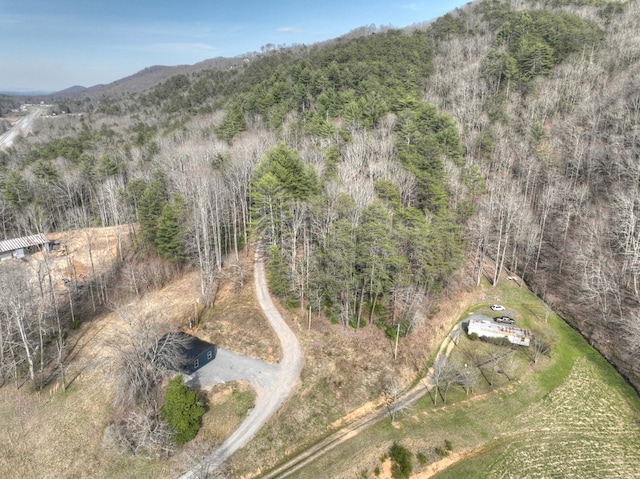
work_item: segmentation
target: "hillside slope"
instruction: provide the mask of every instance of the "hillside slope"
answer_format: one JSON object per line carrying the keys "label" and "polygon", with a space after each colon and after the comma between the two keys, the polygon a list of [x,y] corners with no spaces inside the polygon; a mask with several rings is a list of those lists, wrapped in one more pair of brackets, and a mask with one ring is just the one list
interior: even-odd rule
{"label": "hillside slope", "polygon": [[[529,3],[521,2],[513,11],[501,2],[483,2],[438,22],[444,30],[455,32],[439,36],[436,75],[427,87],[426,99],[452,114],[461,129],[469,161],[479,165],[487,179],[488,193],[479,204],[478,215],[468,224],[467,237],[476,261],[485,253],[524,277],[539,295],[587,337],[638,389],[640,385],[640,364],[632,359],[640,346],[638,330],[640,292],[638,288],[640,235],[638,229],[640,161],[639,123],[640,117],[639,75],[640,67],[640,10],[638,2],[617,3],[593,2],[588,6],[571,1],[544,3],[556,15],[571,15],[578,19],[593,21],[605,34],[597,45],[586,42],[543,74],[537,75],[525,82],[515,76],[510,83],[504,76],[499,86],[489,81],[487,72],[492,52],[510,50],[500,42],[507,25],[517,25]],[[526,18],[537,18],[532,10]]]}
{"label": "hillside slope", "polygon": [[[640,223],[640,163],[638,74],[640,54],[638,2],[559,0],[540,3],[491,1],[474,2],[421,29],[376,31],[294,51],[271,51],[236,69],[188,69],[136,94],[169,72],[153,68],[119,84],[117,91],[130,96],[90,100],[86,115],[42,120],[37,133],[0,158],[1,224],[4,236],[98,224],[111,225],[140,221],[145,247],[170,261],[200,268],[202,301],[212,302],[212,284],[228,252],[236,254],[252,233],[265,234],[270,245],[272,290],[289,304],[311,309],[348,329],[374,323],[390,337],[410,334],[432,317],[441,290],[457,281],[499,280],[501,269],[520,276],[585,336],[638,388],[640,367],[633,359],[640,345]],[[466,278],[459,277],[465,251],[472,270]]]}

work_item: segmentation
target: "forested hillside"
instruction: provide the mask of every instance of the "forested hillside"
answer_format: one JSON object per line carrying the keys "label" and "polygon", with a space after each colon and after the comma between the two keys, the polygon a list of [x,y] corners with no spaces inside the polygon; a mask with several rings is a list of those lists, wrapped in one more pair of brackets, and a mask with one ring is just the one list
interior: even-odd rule
{"label": "forested hillside", "polygon": [[426,99],[452,115],[459,126],[468,161],[480,166],[489,188],[478,204],[478,213],[467,225],[468,252],[477,264],[476,273],[485,255],[522,276],[529,285],[584,335],[638,387],[640,383],[639,363],[633,359],[639,348],[638,240],[639,160],[638,122],[640,113],[638,73],[640,54],[638,2],[546,2],[532,11],[526,1],[511,9],[501,2],[485,2],[437,21],[440,33],[435,58],[437,72],[427,86]]}
{"label": "forested hillside", "polygon": [[[354,329],[373,323],[389,333],[409,334],[425,321],[448,282],[486,277],[495,284],[502,269],[519,275],[598,347],[638,387],[640,371],[632,358],[640,346],[639,285],[640,238],[637,219],[640,206],[638,119],[640,108],[638,77],[640,11],[637,2],[557,1],[539,3],[485,1],[471,4],[428,25],[405,30],[362,29],[361,35],[316,46],[267,50],[237,66],[178,75],[149,90],[116,99],[68,99],[70,110],[83,113],[42,120],[35,134],[0,155],[0,234],[3,238],[89,226],[139,223],[135,254],[112,274],[127,277],[132,294],[158,284],[149,267],[158,261],[177,269],[191,267],[200,270],[202,300],[209,305],[215,297],[214,281],[224,262],[242,264],[239,251],[252,238],[261,238],[269,255],[270,286],[289,306],[303,308]],[[37,322],[23,337],[34,339],[56,330]],[[2,341],[3,357],[15,359],[15,343]],[[7,337],[22,334],[7,321]],[[11,364],[5,363],[2,374],[11,374]]]}

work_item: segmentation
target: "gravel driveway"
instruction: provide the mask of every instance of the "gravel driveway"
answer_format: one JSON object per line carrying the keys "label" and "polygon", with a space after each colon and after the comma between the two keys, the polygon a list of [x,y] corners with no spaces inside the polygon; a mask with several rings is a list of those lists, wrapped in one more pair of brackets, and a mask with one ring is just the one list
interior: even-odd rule
{"label": "gravel driveway", "polygon": [[242,381],[249,381],[255,389],[269,393],[278,382],[279,365],[271,364],[261,360],[238,354],[218,347],[216,358],[195,372],[186,383],[191,387],[208,390],[214,386],[225,382]]}
{"label": "gravel driveway", "polygon": [[218,468],[236,451],[246,445],[291,394],[297,385],[302,366],[302,350],[296,337],[273,304],[266,283],[264,263],[261,254],[256,251],[254,274],[256,295],[260,305],[272,328],[279,338],[282,346],[283,355],[279,364],[270,364],[263,361],[234,353],[220,348],[215,359],[193,374],[188,384],[205,388],[228,381],[245,380],[249,382],[256,392],[255,405],[238,428],[223,444],[206,457],[200,465],[182,475],[181,478],[191,478],[202,477]]}

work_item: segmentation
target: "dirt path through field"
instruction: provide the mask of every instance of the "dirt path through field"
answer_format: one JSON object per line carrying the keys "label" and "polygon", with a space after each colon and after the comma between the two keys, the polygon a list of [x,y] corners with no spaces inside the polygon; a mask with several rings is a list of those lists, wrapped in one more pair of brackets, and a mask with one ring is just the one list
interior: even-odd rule
{"label": "dirt path through field", "polygon": [[[297,455],[275,469],[261,476],[262,479],[281,479],[291,475],[346,441],[352,438],[369,427],[387,418],[392,410],[400,411],[408,407],[427,394],[433,389],[434,385],[431,379],[433,368],[431,368],[424,379],[411,389],[406,392],[393,403],[384,408],[377,408],[353,421],[313,446]],[[456,343],[452,340],[453,334],[461,324],[456,324],[449,335],[443,342],[436,356],[449,356]]]}
{"label": "dirt path through field", "polygon": [[452,453],[446,457],[438,461],[428,465],[423,471],[411,475],[411,479],[428,479],[432,477],[456,463],[462,460],[475,455],[482,451],[482,447],[476,449],[467,451],[455,452]]}

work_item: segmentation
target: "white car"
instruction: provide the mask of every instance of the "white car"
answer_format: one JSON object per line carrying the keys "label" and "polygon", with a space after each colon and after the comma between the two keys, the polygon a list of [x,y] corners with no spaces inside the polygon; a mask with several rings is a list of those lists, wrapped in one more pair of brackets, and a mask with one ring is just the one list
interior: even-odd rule
{"label": "white car", "polygon": [[496,311],[503,311],[505,310],[504,306],[497,304],[495,304],[491,306],[491,310]]}

